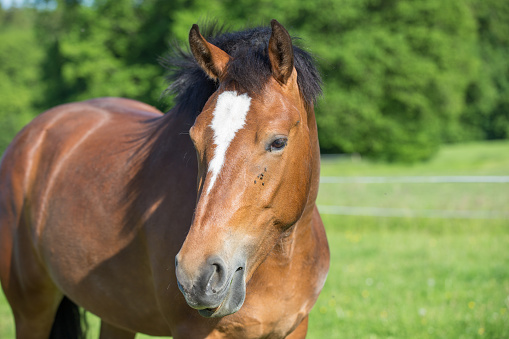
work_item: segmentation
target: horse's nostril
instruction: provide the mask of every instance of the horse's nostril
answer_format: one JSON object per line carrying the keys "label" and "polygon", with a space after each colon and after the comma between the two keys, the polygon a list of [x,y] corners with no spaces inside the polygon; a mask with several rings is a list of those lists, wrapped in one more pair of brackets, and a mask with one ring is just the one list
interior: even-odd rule
{"label": "horse's nostril", "polygon": [[224,269],[221,264],[216,263],[212,265],[215,267],[215,271],[216,273],[221,274]]}
{"label": "horse's nostril", "polygon": [[226,265],[222,259],[217,256],[212,256],[207,261],[208,266],[204,272],[204,277],[206,284],[206,290],[207,290],[214,294],[223,289],[226,283],[228,272],[227,274]]}

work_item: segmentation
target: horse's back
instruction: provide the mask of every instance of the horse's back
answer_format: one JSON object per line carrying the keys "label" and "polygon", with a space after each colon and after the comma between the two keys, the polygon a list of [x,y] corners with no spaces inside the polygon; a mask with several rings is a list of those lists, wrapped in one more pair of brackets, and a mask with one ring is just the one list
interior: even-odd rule
{"label": "horse's back", "polygon": [[[140,165],[140,153],[144,152],[153,129],[149,126],[163,114],[151,106],[133,100],[114,98],[104,98],[58,106],[39,115],[18,134],[6,151],[0,164],[0,277],[4,291],[15,313],[34,319],[42,315],[29,313],[31,309],[55,311],[54,300],[60,300],[62,294],[113,323],[134,323],[137,318],[142,319],[139,330],[166,334],[167,325],[159,315],[155,298],[145,237],[139,234],[144,211],[139,205],[151,203],[151,197],[136,198],[137,184],[132,184]],[[134,311],[115,301],[131,300]],[[126,280],[134,271],[144,278]],[[138,298],[132,299],[130,294],[132,290],[138,291]],[[103,289],[110,285],[124,288]],[[131,187],[135,193],[128,194]]]}
{"label": "horse's back", "polygon": [[[27,165],[35,160],[39,153],[47,147],[51,149],[51,153],[58,153],[58,147],[75,147],[76,143],[91,135],[101,127],[109,127],[120,131],[123,126],[160,116],[162,113],[153,107],[134,100],[119,98],[100,98],[86,101],[61,105],[44,112],[37,117],[20,131],[6,150],[3,156],[1,166],[3,170],[2,174],[21,162]],[[16,169],[25,171],[26,166]]]}
{"label": "horse's back", "polygon": [[[118,98],[101,98],[87,101],[61,105],[42,113],[20,131],[4,153],[0,166],[0,228],[7,228],[5,218],[13,219],[13,227],[16,223],[14,219],[20,218],[20,208],[24,201],[34,198],[42,187],[34,187],[40,184],[47,185],[55,171],[70,157],[79,152],[85,153],[106,151],[109,144],[101,143],[109,139],[116,140],[123,138],[135,138],[134,134],[138,131],[143,122],[163,114],[153,107],[134,100]],[[89,147],[79,147],[86,143],[96,144],[96,150]]]}
{"label": "horse's back", "polygon": [[[74,219],[86,219],[92,215],[84,213],[85,207],[81,206],[95,200],[101,195],[107,195],[107,184],[114,172],[125,167],[131,150],[130,145],[142,137],[138,134],[151,119],[159,117],[162,113],[150,106],[133,100],[114,98],[104,98],[58,106],[41,114],[21,130],[4,153],[0,166],[0,280],[10,302],[22,296],[25,288],[43,288],[36,284],[49,285],[50,276],[56,273],[47,263],[56,261],[52,256],[52,250],[57,256],[62,248],[62,240],[70,237],[73,227],[83,227],[87,221]],[[76,238],[75,244],[69,243],[71,256],[81,255],[77,243],[86,241]],[[90,177],[94,177],[96,185],[86,190]],[[112,188],[111,194],[119,194],[119,188]]]}
{"label": "horse's back", "polygon": [[[133,202],[126,193],[139,165],[135,159],[144,148],[152,130],[149,126],[163,114],[152,107],[136,101],[117,98],[104,98],[58,106],[43,113],[20,131],[6,151],[0,164],[0,279],[6,296],[17,318],[16,326],[25,319],[32,319],[27,329],[42,323],[41,333],[48,331],[47,324],[51,323],[62,294],[69,296],[72,300],[113,322],[134,323],[135,319],[141,319],[140,330],[167,334],[165,321],[158,315],[145,239],[138,234],[143,210],[139,213],[138,199]],[[102,289],[109,284],[115,286],[126,285],[139,292],[139,298],[132,301],[134,312],[112,301],[132,298],[125,288]],[[145,278],[124,280],[133,272]]]}

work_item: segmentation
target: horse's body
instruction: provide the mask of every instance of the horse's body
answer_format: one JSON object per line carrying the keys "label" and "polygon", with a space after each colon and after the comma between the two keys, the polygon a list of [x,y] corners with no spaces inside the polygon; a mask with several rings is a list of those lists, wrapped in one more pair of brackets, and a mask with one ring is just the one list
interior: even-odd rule
{"label": "horse's body", "polygon": [[[5,153],[0,166],[0,277],[5,294],[14,312],[17,338],[47,338],[52,330],[53,321],[64,296],[102,318],[101,338],[133,338],[136,332],[180,338],[220,338],[304,337],[307,329],[307,316],[323,285],[328,268],[329,254],[323,226],[315,205],[319,171],[319,152],[313,111],[296,87],[296,71],[287,71],[286,79],[270,79],[264,84],[265,98],[240,96],[221,80],[227,79],[227,54],[202,39],[196,27],[190,38],[191,46],[199,64],[211,78],[218,77],[220,85],[197,118],[183,99],[165,116],[151,106],[127,99],[105,98],[59,106],[41,115],[19,133]],[[220,153],[220,138],[212,120],[220,114],[218,105],[226,105],[230,112],[247,103],[246,120],[226,145],[220,165],[212,157]],[[285,132],[285,138],[266,139],[259,127],[265,121]],[[266,154],[249,147],[248,134],[262,140],[274,140]],[[295,118],[271,119],[262,108],[285,111],[289,103]],[[309,152],[292,154],[292,138],[306,132],[304,147]],[[283,28],[274,22],[273,30]]]}

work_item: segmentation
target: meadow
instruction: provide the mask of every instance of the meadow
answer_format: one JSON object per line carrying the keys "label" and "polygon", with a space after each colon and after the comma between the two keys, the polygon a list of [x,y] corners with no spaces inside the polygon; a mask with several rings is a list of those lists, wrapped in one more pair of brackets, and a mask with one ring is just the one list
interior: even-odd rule
{"label": "meadow", "polygon": [[[379,207],[407,211],[409,215],[424,211],[481,212],[479,216],[504,215],[500,218],[408,217],[352,216],[322,214],[331,249],[331,267],[327,282],[310,317],[309,338],[509,338],[509,225],[509,183],[391,183],[369,184],[347,182],[338,184],[321,184],[318,204],[325,206]],[[322,164],[322,176],[345,176],[349,177],[370,176],[398,177],[403,176],[474,176],[509,175],[509,142],[492,142],[445,146],[438,156],[430,162],[410,165],[363,162],[357,158],[324,157]]]}
{"label": "meadow", "polygon": [[[509,208],[509,183],[358,183],[349,181],[342,183],[321,183],[318,204],[326,211],[328,206],[393,209],[404,213],[396,218],[371,215],[344,215],[321,213],[327,231],[331,253],[331,266],[326,284],[311,314],[308,338],[509,338]],[[484,142],[479,143],[445,146],[436,158],[428,162],[409,165],[370,162],[357,157],[323,156],[321,176],[362,177],[441,176],[478,176],[509,175],[509,142]],[[0,338],[14,338],[12,317],[4,296],[0,293]],[[98,320],[90,315],[91,328],[89,338],[97,338]],[[426,216],[427,211],[448,211],[452,214]],[[458,212],[477,212],[460,218]],[[149,338],[139,334],[136,338]]]}

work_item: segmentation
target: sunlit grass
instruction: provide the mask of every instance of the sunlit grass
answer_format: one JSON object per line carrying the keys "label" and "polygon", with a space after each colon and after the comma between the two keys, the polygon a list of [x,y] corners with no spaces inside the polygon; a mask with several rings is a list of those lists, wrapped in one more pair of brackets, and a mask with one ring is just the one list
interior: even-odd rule
{"label": "sunlit grass", "polygon": [[441,210],[466,211],[472,210],[477,211],[509,211],[509,183],[437,183],[414,184],[402,183],[380,184],[344,183],[340,184],[321,184],[318,205],[362,206],[392,208],[422,209]]}
{"label": "sunlit grass", "polygon": [[0,291],[0,338],[14,338],[14,323],[12,314],[9,306],[2,291]]}
{"label": "sunlit grass", "polygon": [[309,338],[471,338],[481,336],[488,338],[509,338],[509,269],[506,265],[509,261],[509,226],[507,221],[413,219],[335,216],[324,216],[331,248],[331,268],[326,285],[311,315]]}
{"label": "sunlit grass", "polygon": [[[311,315],[308,338],[507,338],[509,334],[509,220],[491,220],[403,218],[322,215],[331,247],[331,267],[327,282]],[[321,184],[318,204],[363,207],[403,208],[417,210],[444,210],[509,211],[509,184],[367,184],[350,183],[346,184]],[[430,162],[407,165],[368,162],[354,157],[326,157],[322,162],[322,176],[415,176],[438,175],[509,175],[509,143],[505,141],[444,147],[438,156]]]}
{"label": "sunlit grass", "polygon": [[506,140],[502,141],[495,141],[471,143],[443,146],[436,157],[427,162],[408,164],[394,164],[365,160],[355,156],[324,156],[322,160],[321,175],[326,176],[398,176],[439,175],[509,175],[509,141]]}

